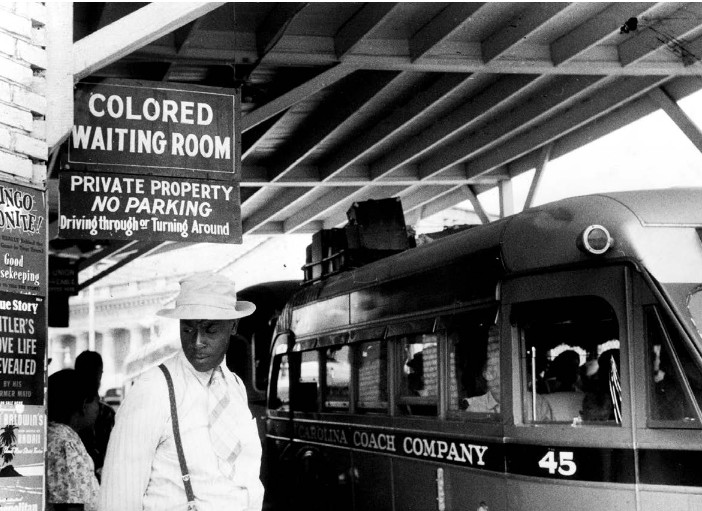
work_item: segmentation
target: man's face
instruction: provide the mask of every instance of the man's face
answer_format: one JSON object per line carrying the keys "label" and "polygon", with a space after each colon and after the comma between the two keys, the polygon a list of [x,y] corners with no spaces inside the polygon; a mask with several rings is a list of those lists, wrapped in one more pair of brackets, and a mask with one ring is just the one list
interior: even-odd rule
{"label": "man's face", "polygon": [[182,348],[187,359],[198,372],[207,372],[220,364],[224,358],[228,348],[230,336],[235,331],[236,320],[180,320],[180,335]]}

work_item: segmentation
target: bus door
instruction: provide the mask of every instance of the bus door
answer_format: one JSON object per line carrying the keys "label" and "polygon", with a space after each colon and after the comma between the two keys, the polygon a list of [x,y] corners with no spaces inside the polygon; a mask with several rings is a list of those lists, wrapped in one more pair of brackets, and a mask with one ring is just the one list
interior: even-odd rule
{"label": "bus door", "polygon": [[267,446],[267,500],[275,509],[338,510],[351,510],[353,506],[349,427],[344,423],[344,413],[348,415],[349,365],[349,349],[347,345],[318,346],[315,341],[302,346],[302,350],[274,354],[269,399]]}
{"label": "bus door", "polygon": [[676,312],[684,314],[690,311],[675,311],[667,306],[663,297],[654,293],[655,286],[644,281],[643,277],[635,275],[634,337],[637,341],[632,349],[634,362],[635,390],[640,399],[636,400],[636,436],[638,451],[639,495],[642,511],[655,511],[661,509],[672,509],[685,511],[702,508],[702,472],[699,468],[702,451],[702,431],[700,403],[702,403],[702,375],[699,358],[684,331],[676,319]]}
{"label": "bus door", "polygon": [[505,468],[507,476],[506,491],[509,509],[524,511],[545,511],[606,509],[612,511],[637,510],[635,486],[635,460],[632,433],[629,330],[631,297],[631,270],[623,266],[608,266],[512,278],[503,282],[502,334],[511,339],[511,366],[506,372],[513,378],[504,395],[514,421],[505,425]]}

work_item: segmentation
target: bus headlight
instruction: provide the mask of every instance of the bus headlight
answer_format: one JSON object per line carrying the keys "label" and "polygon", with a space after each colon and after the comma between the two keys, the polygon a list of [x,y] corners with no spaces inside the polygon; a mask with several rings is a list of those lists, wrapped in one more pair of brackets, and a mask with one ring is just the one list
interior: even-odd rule
{"label": "bus headlight", "polygon": [[579,236],[577,240],[577,245],[579,249],[590,254],[597,255],[604,254],[613,245],[613,240],[606,228],[600,225],[595,224],[587,227]]}

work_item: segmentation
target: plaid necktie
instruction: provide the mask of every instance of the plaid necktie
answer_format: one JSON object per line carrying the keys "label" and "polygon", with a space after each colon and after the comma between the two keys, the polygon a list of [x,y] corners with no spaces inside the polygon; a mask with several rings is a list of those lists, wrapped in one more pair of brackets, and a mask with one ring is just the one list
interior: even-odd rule
{"label": "plaid necktie", "polygon": [[217,367],[213,372],[209,385],[208,407],[209,413],[209,424],[210,438],[215,452],[218,457],[219,467],[223,474],[229,478],[233,477],[235,470],[234,462],[241,451],[241,443],[235,432],[237,422],[234,404],[229,394],[221,368]]}

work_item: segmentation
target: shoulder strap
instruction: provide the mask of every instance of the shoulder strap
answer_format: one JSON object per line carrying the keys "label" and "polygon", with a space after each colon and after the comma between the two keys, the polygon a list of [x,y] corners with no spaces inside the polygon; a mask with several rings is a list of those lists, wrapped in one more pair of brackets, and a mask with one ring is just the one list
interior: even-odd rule
{"label": "shoulder strap", "polygon": [[173,432],[183,481],[188,502],[188,510],[195,510],[195,497],[193,492],[189,474],[182,446],[178,420],[174,388],[172,379],[169,371],[164,364],[160,364],[159,367],[163,373],[168,386]]}

